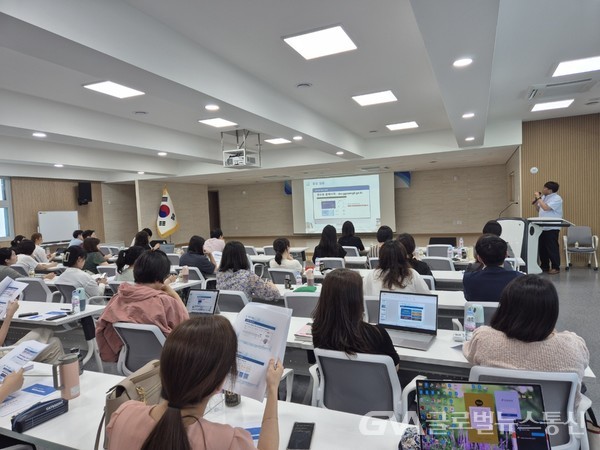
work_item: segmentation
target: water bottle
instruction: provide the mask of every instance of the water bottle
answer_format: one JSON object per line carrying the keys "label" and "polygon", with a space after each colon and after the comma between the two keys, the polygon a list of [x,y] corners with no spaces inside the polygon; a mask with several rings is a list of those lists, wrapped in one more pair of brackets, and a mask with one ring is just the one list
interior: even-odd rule
{"label": "water bottle", "polygon": [[464,242],[463,237],[460,237],[458,243],[458,247],[462,249],[464,246]]}
{"label": "water bottle", "polygon": [[79,294],[77,290],[74,290],[72,293],[71,304],[72,302],[72,310],[75,314],[80,312],[80,299]]}
{"label": "water bottle", "polygon": [[310,268],[306,270],[307,285],[310,286],[314,286],[314,272],[312,268]]}
{"label": "water bottle", "polygon": [[474,330],[475,332],[476,326],[474,311],[470,308],[468,308],[464,326],[465,336],[465,341],[469,341],[472,337]]}
{"label": "water bottle", "polygon": [[302,284],[302,277],[299,271],[296,271],[295,274],[295,281],[297,286],[301,286]]}

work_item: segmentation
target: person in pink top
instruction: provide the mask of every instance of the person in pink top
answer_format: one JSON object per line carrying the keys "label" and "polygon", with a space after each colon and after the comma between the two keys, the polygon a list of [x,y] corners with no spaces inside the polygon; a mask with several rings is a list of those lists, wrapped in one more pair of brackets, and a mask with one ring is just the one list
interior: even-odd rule
{"label": "person in pink top", "polygon": [[[162,385],[162,401],[157,405],[149,405],[136,401],[125,402],[113,414],[107,427],[108,445],[109,450],[126,449],[161,450],[166,449],[193,450],[216,450],[255,449],[250,433],[242,428],[235,428],[230,425],[210,422],[203,417],[210,398],[220,392],[227,377],[237,374],[236,358],[237,338],[231,323],[223,316],[194,317],[176,328],[166,340],[160,359],[160,373]],[[274,450],[279,448],[278,414],[277,407],[277,390],[283,371],[282,362],[271,359],[266,374],[267,390],[258,448],[262,450]]]}
{"label": "person in pink top", "polygon": [[189,318],[188,312],[179,296],[166,281],[170,275],[170,261],[164,252],[157,250],[144,252],[136,261],[134,267],[134,279],[137,284],[122,283],[119,288],[118,293],[111,299],[100,317],[96,327],[96,338],[102,360],[109,362],[116,362],[123,343],[114,329],[113,324],[117,322],[123,322],[143,324],[152,324],[158,326],[166,336],[178,325]]}

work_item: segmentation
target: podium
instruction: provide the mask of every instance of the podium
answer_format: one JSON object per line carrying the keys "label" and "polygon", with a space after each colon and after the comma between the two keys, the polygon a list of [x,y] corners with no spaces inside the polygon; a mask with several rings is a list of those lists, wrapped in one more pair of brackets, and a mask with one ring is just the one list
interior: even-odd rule
{"label": "podium", "polygon": [[538,263],[538,251],[539,237],[543,230],[548,227],[568,227],[573,225],[572,223],[563,219],[540,217],[525,218],[501,218],[497,219],[502,226],[502,233],[501,238],[505,240],[509,243],[515,254],[520,256],[525,262],[525,271],[529,274],[540,274],[542,271]]}

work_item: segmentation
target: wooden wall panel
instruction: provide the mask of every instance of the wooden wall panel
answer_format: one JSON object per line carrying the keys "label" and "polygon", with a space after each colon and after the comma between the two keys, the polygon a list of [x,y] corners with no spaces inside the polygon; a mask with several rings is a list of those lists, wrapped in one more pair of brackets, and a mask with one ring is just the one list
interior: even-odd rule
{"label": "wooden wall panel", "polygon": [[[559,193],[563,199],[564,218],[574,224],[591,226],[593,234],[600,234],[600,202],[597,197],[600,192],[600,114],[528,122],[523,124],[522,162],[521,167],[523,191],[523,209],[525,217],[537,216],[535,209],[531,204],[534,191],[540,191],[544,183],[551,180],[558,182],[560,186]],[[535,175],[530,173],[530,167],[537,167],[540,171]],[[576,265],[582,264],[583,258],[575,258]],[[562,254],[562,236],[561,238],[561,256]]]}
{"label": "wooden wall panel", "polygon": [[138,230],[137,221],[135,184],[102,184],[102,193],[104,216],[105,241],[112,243],[122,243],[128,246]]}

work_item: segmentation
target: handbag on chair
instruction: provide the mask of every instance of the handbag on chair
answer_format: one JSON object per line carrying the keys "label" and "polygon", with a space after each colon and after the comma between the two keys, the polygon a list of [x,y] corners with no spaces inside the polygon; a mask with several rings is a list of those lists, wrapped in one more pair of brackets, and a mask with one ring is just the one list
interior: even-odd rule
{"label": "handbag on chair", "polygon": [[588,435],[589,449],[592,450],[600,450],[600,426],[599,426],[592,408],[589,408],[586,412],[586,420],[585,418],[587,437]]}

